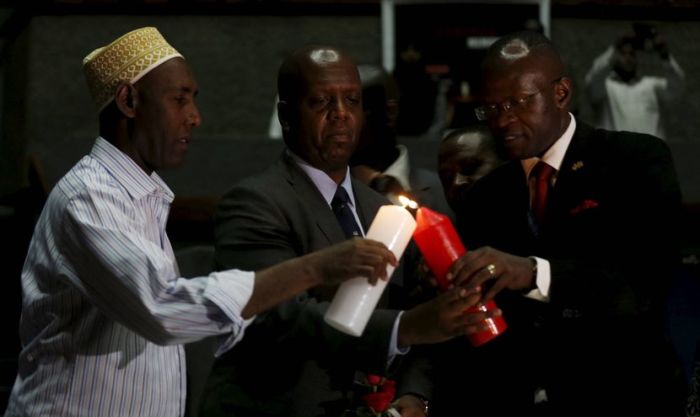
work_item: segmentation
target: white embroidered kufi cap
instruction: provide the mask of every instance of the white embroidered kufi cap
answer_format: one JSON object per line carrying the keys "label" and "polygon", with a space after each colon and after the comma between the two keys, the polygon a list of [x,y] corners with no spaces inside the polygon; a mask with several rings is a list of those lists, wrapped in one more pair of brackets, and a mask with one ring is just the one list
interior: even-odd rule
{"label": "white embroidered kufi cap", "polygon": [[92,97],[99,111],[103,110],[113,99],[117,86],[124,81],[134,83],[156,67],[168,60],[182,55],[170,45],[154,27],[144,27],[130,32],[122,36],[108,45],[97,49],[92,52],[83,59],[83,68]]}

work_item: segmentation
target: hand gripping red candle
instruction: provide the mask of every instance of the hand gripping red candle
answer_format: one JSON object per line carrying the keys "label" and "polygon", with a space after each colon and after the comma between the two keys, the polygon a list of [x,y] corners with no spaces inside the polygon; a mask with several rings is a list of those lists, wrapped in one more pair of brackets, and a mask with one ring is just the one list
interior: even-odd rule
{"label": "hand gripping red candle", "polygon": [[[417,211],[416,221],[417,225],[413,235],[414,240],[418,246],[426,262],[436,279],[441,290],[446,291],[450,283],[447,279],[446,275],[453,263],[466,252],[466,249],[458,236],[452,223],[447,217],[425,207],[421,207]],[[479,346],[489,341],[502,333],[507,328],[506,321],[500,316],[485,319],[489,329],[482,331],[467,336],[473,346]],[[494,300],[490,300],[484,304],[479,304],[466,310],[467,313],[481,311],[488,311],[497,308]]]}

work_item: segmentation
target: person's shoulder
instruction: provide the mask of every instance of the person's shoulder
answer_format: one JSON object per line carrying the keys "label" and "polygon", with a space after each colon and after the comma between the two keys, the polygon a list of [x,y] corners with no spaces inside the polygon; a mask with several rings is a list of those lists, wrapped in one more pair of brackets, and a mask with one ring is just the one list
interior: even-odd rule
{"label": "person's shoulder", "polygon": [[521,164],[519,160],[512,160],[504,163],[498,166],[488,173],[474,182],[470,188],[459,199],[463,201],[469,201],[469,204],[480,204],[492,201],[496,198],[500,199],[507,195],[520,184],[525,184],[524,173]]}
{"label": "person's shoulder", "polygon": [[266,167],[261,171],[247,176],[235,182],[229,190],[224,194],[224,198],[233,192],[240,189],[247,189],[260,192],[261,193],[270,193],[278,190],[281,183],[287,175],[288,168],[282,159],[279,159]]}
{"label": "person's shoulder", "polygon": [[118,189],[118,183],[100,163],[89,155],[86,155],[77,162],[56,184],[51,193],[56,198],[63,198],[69,201],[89,194],[98,193],[107,193],[111,190]]}
{"label": "person's shoulder", "polygon": [[511,181],[514,176],[524,176],[521,163],[519,160],[509,160],[499,165],[475,182],[476,185],[483,180],[483,184],[498,184],[507,181]]}
{"label": "person's shoulder", "polygon": [[[415,186],[422,187],[432,187],[441,186],[440,179],[436,171],[425,168],[420,167],[411,170],[411,180],[415,182]],[[414,187],[414,184],[411,185]]]}
{"label": "person's shoulder", "polygon": [[667,147],[665,142],[660,138],[650,134],[626,131],[617,131],[597,128],[591,133],[601,139],[608,145],[615,145],[623,147]]}
{"label": "person's shoulder", "polygon": [[388,204],[392,204],[387,198],[359,180],[352,178],[352,187],[359,204],[369,204],[373,206],[379,206]]}
{"label": "person's shoulder", "polygon": [[594,147],[598,148],[597,152],[601,152],[622,159],[628,159],[634,155],[665,154],[671,153],[666,142],[660,138],[649,134],[625,131],[615,131],[597,128],[590,128],[586,132],[586,136]]}

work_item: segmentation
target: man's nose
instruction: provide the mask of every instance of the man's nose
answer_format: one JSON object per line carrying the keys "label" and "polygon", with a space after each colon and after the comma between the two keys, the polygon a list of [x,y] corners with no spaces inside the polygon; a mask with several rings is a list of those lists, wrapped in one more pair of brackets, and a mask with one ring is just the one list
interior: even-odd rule
{"label": "man's nose", "polygon": [[348,110],[348,106],[341,97],[336,99],[331,102],[331,114],[333,118],[343,119],[347,117]]}
{"label": "man's nose", "polygon": [[453,183],[454,186],[460,186],[462,185],[471,183],[472,181],[471,177],[467,175],[465,175],[461,173],[457,173],[454,178]]}
{"label": "man's nose", "polygon": [[498,106],[498,113],[494,119],[494,123],[499,127],[504,127],[513,122],[515,115],[513,110],[513,106],[509,103],[503,103]]}
{"label": "man's nose", "polygon": [[190,114],[189,119],[190,124],[194,127],[196,127],[200,126],[202,121],[201,114],[196,105],[194,105],[191,113]]}

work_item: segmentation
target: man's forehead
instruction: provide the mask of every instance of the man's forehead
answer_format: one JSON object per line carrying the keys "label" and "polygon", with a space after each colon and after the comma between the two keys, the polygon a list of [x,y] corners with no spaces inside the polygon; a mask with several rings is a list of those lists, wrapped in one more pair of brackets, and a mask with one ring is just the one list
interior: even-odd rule
{"label": "man's forehead", "polygon": [[197,84],[193,74],[185,60],[176,58],[164,63],[160,66],[149,73],[141,80],[137,83],[143,85],[155,86],[169,90],[176,89],[187,89],[192,90],[196,89]]}
{"label": "man's forehead", "polygon": [[315,89],[322,89],[327,87],[331,87],[335,88],[339,87],[347,89],[362,90],[361,83],[356,68],[351,65],[336,65],[325,67],[318,67],[312,71],[307,71],[302,74],[301,81],[306,90]]}

